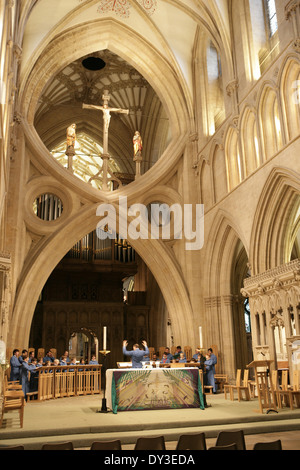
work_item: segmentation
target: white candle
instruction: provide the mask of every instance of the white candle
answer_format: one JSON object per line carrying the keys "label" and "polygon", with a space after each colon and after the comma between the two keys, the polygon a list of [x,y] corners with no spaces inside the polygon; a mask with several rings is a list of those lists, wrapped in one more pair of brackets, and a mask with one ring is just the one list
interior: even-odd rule
{"label": "white candle", "polygon": [[200,346],[201,350],[203,348],[202,337],[202,328],[200,325],[199,330],[199,334]]}
{"label": "white candle", "polygon": [[106,347],[107,333],[107,327],[103,327],[103,350],[106,351]]}

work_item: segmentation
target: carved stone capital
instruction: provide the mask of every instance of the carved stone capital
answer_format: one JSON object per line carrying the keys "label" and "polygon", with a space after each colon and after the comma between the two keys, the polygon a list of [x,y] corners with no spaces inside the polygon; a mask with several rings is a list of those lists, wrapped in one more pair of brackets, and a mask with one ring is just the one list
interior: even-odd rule
{"label": "carved stone capital", "polygon": [[297,7],[300,7],[300,0],[290,0],[285,7],[285,16],[287,20],[290,18],[291,14],[295,14]]}
{"label": "carved stone capital", "polygon": [[238,81],[237,79],[230,81],[226,87],[226,89],[227,95],[231,97],[236,90],[237,90],[239,86]]}
{"label": "carved stone capital", "polygon": [[295,39],[293,43],[293,47],[296,52],[300,53],[300,38],[296,38],[298,39]]}

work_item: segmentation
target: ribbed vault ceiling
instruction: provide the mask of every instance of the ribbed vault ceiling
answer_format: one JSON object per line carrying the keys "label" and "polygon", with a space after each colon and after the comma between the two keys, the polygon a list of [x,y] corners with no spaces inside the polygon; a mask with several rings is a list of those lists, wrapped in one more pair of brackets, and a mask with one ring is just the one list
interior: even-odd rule
{"label": "ribbed vault ceiling", "polygon": [[[109,103],[109,107],[128,109],[129,115],[112,113],[109,130],[109,153],[120,169],[121,173],[134,175],[135,165],[133,161],[133,150],[132,139],[135,131],[139,130],[142,136],[147,133],[147,140],[143,139],[143,172],[150,168],[167,145],[168,127],[168,121],[161,103],[158,97],[150,85],[137,70],[120,57],[108,50],[103,50],[91,53],[69,64],[54,77],[48,85],[40,98],[35,117],[35,126],[43,141],[50,151],[59,146],[66,140],[66,128],[74,122],[77,126],[77,134],[86,134],[102,147],[102,128],[103,124],[102,111],[82,109],[82,104],[103,105],[102,97],[104,90],[108,90],[111,97]],[[86,59],[102,59],[104,67],[99,70],[89,70],[84,66]]]}

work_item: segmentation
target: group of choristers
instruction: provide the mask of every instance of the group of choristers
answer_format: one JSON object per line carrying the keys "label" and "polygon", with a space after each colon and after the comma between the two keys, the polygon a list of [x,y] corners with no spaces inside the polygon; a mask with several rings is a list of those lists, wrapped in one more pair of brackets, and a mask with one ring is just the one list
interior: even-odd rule
{"label": "group of choristers", "polygon": [[[35,391],[30,389],[30,383],[34,383],[33,379],[34,379],[36,372],[36,363],[32,362],[30,357],[28,354],[27,350],[23,350],[20,356],[20,350],[16,349],[13,351],[13,355],[10,360],[11,371],[10,374],[10,381],[19,381],[22,386],[22,388],[25,398],[28,391]],[[30,382],[29,381],[28,376],[28,372],[31,372]]]}
{"label": "group of choristers", "polygon": [[[10,365],[11,369],[10,374],[10,381],[18,381],[22,386],[22,388],[25,398],[28,393],[38,391],[38,382],[39,368],[46,364],[47,365],[70,365],[70,360],[68,356],[68,351],[66,351],[59,361],[55,359],[52,352],[48,351],[45,357],[40,359],[39,361],[35,358],[33,352],[28,354],[28,351],[24,349],[21,355],[19,349],[13,349],[13,355],[10,360]],[[98,364],[94,355],[89,363],[90,364]],[[29,371],[30,373],[30,380],[29,377]],[[74,364],[76,364],[75,360]]]}

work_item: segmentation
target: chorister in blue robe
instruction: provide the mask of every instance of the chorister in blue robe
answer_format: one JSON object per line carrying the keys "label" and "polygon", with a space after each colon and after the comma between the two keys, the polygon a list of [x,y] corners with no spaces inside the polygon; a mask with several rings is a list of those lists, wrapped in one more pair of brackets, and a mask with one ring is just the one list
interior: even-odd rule
{"label": "chorister in blue robe", "polygon": [[11,371],[10,374],[10,381],[18,381],[20,378],[20,373],[21,363],[18,357],[14,351],[14,355],[11,357],[10,362]]}
{"label": "chorister in blue robe", "polygon": [[25,398],[28,392],[29,394],[30,388],[30,383],[28,377],[28,372],[29,372],[36,369],[36,367],[32,364],[28,364],[27,360],[23,360],[20,370],[20,383],[22,386],[22,388]]}
{"label": "chorister in blue robe", "polygon": [[206,367],[206,384],[212,386],[213,388],[213,392],[216,393],[217,387],[215,380],[215,365],[217,362],[217,357],[213,354],[211,354],[209,358],[204,363]]}

